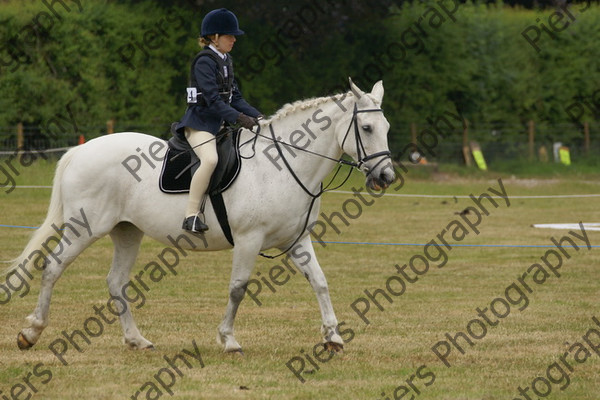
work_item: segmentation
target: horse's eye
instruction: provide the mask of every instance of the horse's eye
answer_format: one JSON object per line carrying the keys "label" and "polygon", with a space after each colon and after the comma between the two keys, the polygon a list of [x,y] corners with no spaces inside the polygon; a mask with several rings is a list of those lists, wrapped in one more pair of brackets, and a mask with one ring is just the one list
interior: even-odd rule
{"label": "horse's eye", "polygon": [[370,132],[368,133],[372,132],[372,126],[370,125],[363,125],[362,128],[365,132]]}

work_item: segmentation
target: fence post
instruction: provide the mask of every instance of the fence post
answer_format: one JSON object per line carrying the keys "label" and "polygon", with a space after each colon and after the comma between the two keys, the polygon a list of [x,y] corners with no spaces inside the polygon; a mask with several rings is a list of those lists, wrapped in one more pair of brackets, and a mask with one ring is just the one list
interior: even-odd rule
{"label": "fence post", "polygon": [[528,121],[528,133],[529,153],[529,159],[532,160],[534,159],[534,146],[535,124],[533,120]]}
{"label": "fence post", "polygon": [[584,151],[587,156],[589,154],[590,144],[589,126],[589,122],[584,122]]}
{"label": "fence post", "polygon": [[107,128],[107,134],[113,134],[114,132],[114,124],[115,120],[113,119],[109,119],[111,120],[107,120],[106,124]]}
{"label": "fence post", "polygon": [[417,128],[415,123],[413,121],[410,126],[411,132],[411,143],[415,144],[416,146],[416,140]]}
{"label": "fence post", "polygon": [[468,140],[468,120],[464,119],[462,141],[462,147],[463,155],[465,162],[466,166],[469,167],[472,165],[471,162],[471,158],[469,145]]}
{"label": "fence post", "polygon": [[24,146],[24,140],[23,123],[21,122],[20,121],[17,125],[17,150],[22,150]]}

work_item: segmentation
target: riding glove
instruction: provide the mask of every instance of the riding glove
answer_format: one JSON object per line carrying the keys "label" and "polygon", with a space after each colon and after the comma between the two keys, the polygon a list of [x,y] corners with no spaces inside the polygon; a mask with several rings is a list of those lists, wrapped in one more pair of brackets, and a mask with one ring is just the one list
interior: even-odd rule
{"label": "riding glove", "polygon": [[236,122],[240,124],[243,127],[247,129],[252,129],[255,125],[259,125],[257,119],[248,116],[243,113],[241,113],[238,117]]}

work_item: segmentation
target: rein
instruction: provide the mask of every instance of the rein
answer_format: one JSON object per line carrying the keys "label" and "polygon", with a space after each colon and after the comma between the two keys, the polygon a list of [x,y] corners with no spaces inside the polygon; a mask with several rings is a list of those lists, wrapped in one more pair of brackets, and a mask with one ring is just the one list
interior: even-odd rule
{"label": "rein", "polygon": [[[352,168],[361,169],[364,163],[375,158],[382,157],[382,159],[370,169],[365,169],[366,176],[369,176],[373,170],[388,158],[391,158],[391,151],[382,151],[367,155],[359,130],[357,119],[358,113],[384,112],[382,108],[358,110],[355,102],[352,118],[344,136],[341,147],[343,149],[352,127],[354,124],[354,133],[358,162],[345,160],[342,158],[336,159],[277,139],[272,124],[269,124],[269,128],[271,137],[261,134],[261,127],[259,125],[254,137],[244,143],[240,144],[240,148],[252,142],[253,155],[248,157],[241,156],[241,158],[246,159],[252,158],[256,154],[255,149],[256,142],[259,136],[263,138],[274,142],[277,151],[284,163],[287,169],[298,184],[311,199],[306,218],[302,229],[300,233],[290,246],[278,254],[273,256],[260,252],[259,255],[269,259],[274,259],[285,254],[295,246],[303,235],[308,225],[310,219],[310,215],[316,201],[323,193],[338,189],[346,183],[353,172]],[[285,156],[280,145],[284,145],[306,153],[332,161],[338,164],[338,168],[331,179],[329,183],[325,186],[321,183],[318,193],[312,193],[300,179],[291,166]],[[347,165],[351,167],[348,174],[340,184],[332,188],[330,187],[339,173],[343,165]],[[195,147],[201,146],[226,134],[235,129],[235,127],[229,127],[227,130],[204,142],[187,150],[192,152]],[[179,154],[172,159],[181,155]]]}
{"label": "rein", "polygon": [[[300,147],[277,139],[272,124],[268,125],[271,133],[271,137],[260,134],[260,126],[255,138],[259,136],[274,142],[277,151],[284,164],[294,179],[303,190],[306,193],[312,198],[307,213],[303,228],[298,236],[290,246],[278,254],[273,256],[260,252],[259,255],[269,259],[274,259],[283,255],[293,248],[304,234],[307,227],[314,204],[321,195],[326,192],[338,189],[346,183],[354,169],[350,169],[348,174],[342,183],[333,188],[330,188],[343,165],[348,165],[354,168],[360,169],[365,162],[380,157],[384,157],[371,169],[366,170],[367,176],[382,162],[391,157],[391,151],[381,151],[367,156],[358,127],[357,116],[360,113],[375,112],[383,112],[383,109],[372,109],[358,110],[355,102],[352,119],[344,136],[342,143],[342,151],[353,124],[357,151],[358,162],[348,161],[341,158],[337,159],[305,149]],[[322,183],[320,190],[316,193],[312,193],[300,179],[287,160],[281,148],[280,144],[282,144],[307,153],[339,163],[337,170],[329,183],[324,187]]]}

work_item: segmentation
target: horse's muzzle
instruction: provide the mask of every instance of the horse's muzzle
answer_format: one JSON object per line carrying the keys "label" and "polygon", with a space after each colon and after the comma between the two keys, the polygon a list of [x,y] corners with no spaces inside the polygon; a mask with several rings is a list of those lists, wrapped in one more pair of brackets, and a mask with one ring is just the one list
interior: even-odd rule
{"label": "horse's muzzle", "polygon": [[386,189],[396,180],[396,176],[394,171],[392,167],[387,167],[381,168],[379,173],[368,173],[367,176],[366,184],[370,189],[375,190],[382,190]]}

